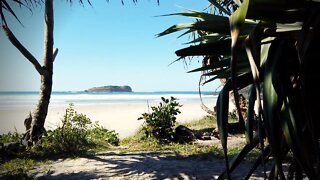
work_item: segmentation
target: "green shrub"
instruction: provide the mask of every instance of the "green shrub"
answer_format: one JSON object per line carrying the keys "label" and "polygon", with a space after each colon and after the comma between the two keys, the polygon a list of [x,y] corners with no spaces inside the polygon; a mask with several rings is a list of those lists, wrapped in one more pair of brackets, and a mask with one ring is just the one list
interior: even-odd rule
{"label": "green shrub", "polygon": [[31,159],[21,159],[17,158],[17,159],[12,160],[1,165],[0,168],[0,179],[20,179],[18,180],[34,179],[32,176],[28,175],[28,171],[34,167],[36,163],[37,162]]}
{"label": "green shrub", "polygon": [[118,146],[119,144],[119,140],[118,133],[117,133],[113,130],[111,131],[107,129],[104,128],[96,122],[94,126],[94,128],[89,131],[88,139],[91,141],[99,143],[103,143],[105,142],[109,144]]}
{"label": "green shrub", "polygon": [[0,137],[0,144],[10,143],[15,142],[20,142],[23,136],[23,134],[18,133],[16,129],[15,132],[11,133],[13,132],[9,132],[6,134],[1,134]]}
{"label": "green shrub", "polygon": [[62,126],[54,130],[47,132],[47,136],[43,138],[42,143],[35,148],[43,151],[59,153],[60,152],[66,152],[70,153],[84,151],[102,142],[107,142],[108,144],[117,145],[119,141],[118,134],[113,131],[110,131],[104,128],[97,123],[93,124],[91,120],[83,114],[78,114],[74,109],[73,104],[69,104],[71,105],[66,109],[66,112],[62,120]]}
{"label": "green shrub", "polygon": [[173,127],[174,127],[176,122],[176,118],[175,116],[180,113],[181,113],[179,109],[182,105],[178,103],[176,98],[172,97],[169,99],[162,97],[161,96],[162,102],[160,102],[159,106],[152,106],[151,109],[152,109],[152,113],[143,113],[142,116],[137,119],[140,120],[144,119],[145,121],[143,127],[144,133],[145,131],[146,138],[153,137],[157,139],[162,142],[169,142],[173,140],[174,136],[174,131]]}

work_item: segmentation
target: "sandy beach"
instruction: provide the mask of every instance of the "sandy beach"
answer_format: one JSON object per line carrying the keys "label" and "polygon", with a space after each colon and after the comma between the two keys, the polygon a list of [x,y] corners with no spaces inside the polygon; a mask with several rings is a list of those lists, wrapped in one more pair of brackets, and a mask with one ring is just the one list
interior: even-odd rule
{"label": "sandy beach", "polygon": [[[143,112],[148,112],[148,105],[139,103],[135,104],[109,104],[87,105],[83,105],[79,106],[75,105],[75,109],[78,113],[82,113],[86,115],[90,118],[93,122],[98,121],[100,125],[110,130],[115,130],[119,135],[120,139],[134,134],[141,126],[143,122],[142,120],[138,121],[138,116],[139,118]],[[33,107],[18,107],[20,108],[9,109],[0,109],[0,117],[2,124],[0,127],[0,134],[6,133],[10,131],[13,132],[16,128],[18,132],[24,132],[25,130],[23,123],[28,113]],[[184,103],[182,107],[180,107],[181,113],[177,117],[177,121],[182,122],[196,120],[208,114],[200,108],[200,103],[192,102]],[[57,127],[61,122],[62,117],[65,113],[65,109],[69,106],[50,106],[48,114],[45,125],[45,129],[53,129]],[[158,104],[150,104],[149,107],[154,106]]]}

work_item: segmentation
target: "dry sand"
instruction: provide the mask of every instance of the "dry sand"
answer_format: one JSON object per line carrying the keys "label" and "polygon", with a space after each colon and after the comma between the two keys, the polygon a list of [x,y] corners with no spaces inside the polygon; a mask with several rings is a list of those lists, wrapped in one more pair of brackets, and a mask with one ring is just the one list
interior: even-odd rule
{"label": "dry sand", "polygon": [[[120,139],[131,135],[135,133],[141,126],[143,122],[142,120],[138,121],[138,116],[139,118],[143,112],[148,112],[148,106],[141,104],[106,104],[100,105],[75,106],[75,109],[78,113],[82,113],[88,116],[93,122],[98,121],[100,125],[110,130],[115,130],[119,135]],[[19,133],[25,131],[23,124],[24,120],[29,112],[31,108],[24,107],[26,108],[20,108],[0,110],[0,117],[1,123],[0,130],[0,134],[6,133],[10,131],[15,131],[15,127]],[[199,103],[189,103],[184,105],[180,108],[181,112],[177,117],[177,121],[182,122],[196,120],[208,114],[202,110]],[[49,107],[49,111],[47,117],[45,125],[46,129],[53,129],[57,127],[61,122],[62,117],[65,113],[65,109],[69,106],[60,106],[58,107]],[[150,106],[154,106],[152,103]]]}

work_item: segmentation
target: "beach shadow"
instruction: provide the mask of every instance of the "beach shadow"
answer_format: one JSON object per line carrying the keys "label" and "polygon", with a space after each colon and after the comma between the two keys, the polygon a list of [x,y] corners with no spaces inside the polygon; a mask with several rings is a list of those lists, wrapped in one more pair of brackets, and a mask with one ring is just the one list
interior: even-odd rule
{"label": "beach shadow", "polygon": [[[39,179],[216,179],[224,169],[224,160],[218,158],[210,157],[205,159],[197,158],[196,156],[184,157],[178,156],[172,153],[123,153],[125,154],[110,152],[105,153],[92,156],[88,156],[82,157],[87,160],[82,164],[80,164],[78,169],[76,168],[77,164],[71,163],[69,164],[78,172],[58,172],[54,170],[36,178]],[[232,174],[233,179],[239,179],[243,178],[248,170],[248,163]],[[260,177],[262,172],[255,173]]]}

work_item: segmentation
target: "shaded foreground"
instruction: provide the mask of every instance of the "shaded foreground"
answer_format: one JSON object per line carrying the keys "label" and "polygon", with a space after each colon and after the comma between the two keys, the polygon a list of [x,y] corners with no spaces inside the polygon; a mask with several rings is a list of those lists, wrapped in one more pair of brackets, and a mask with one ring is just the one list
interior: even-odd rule
{"label": "shaded foreground", "polygon": [[[211,157],[203,159],[193,156],[185,157],[179,156],[171,152],[153,153],[127,153],[108,152],[104,153],[100,153],[94,156],[88,156],[72,159],[58,160],[50,164],[47,164],[32,170],[31,171],[35,178],[46,179],[125,179],[213,179],[217,178],[224,168],[224,160],[219,158]],[[232,173],[232,179],[240,179],[244,177],[252,164],[246,161]],[[263,179],[263,168],[260,166],[250,179]]]}

